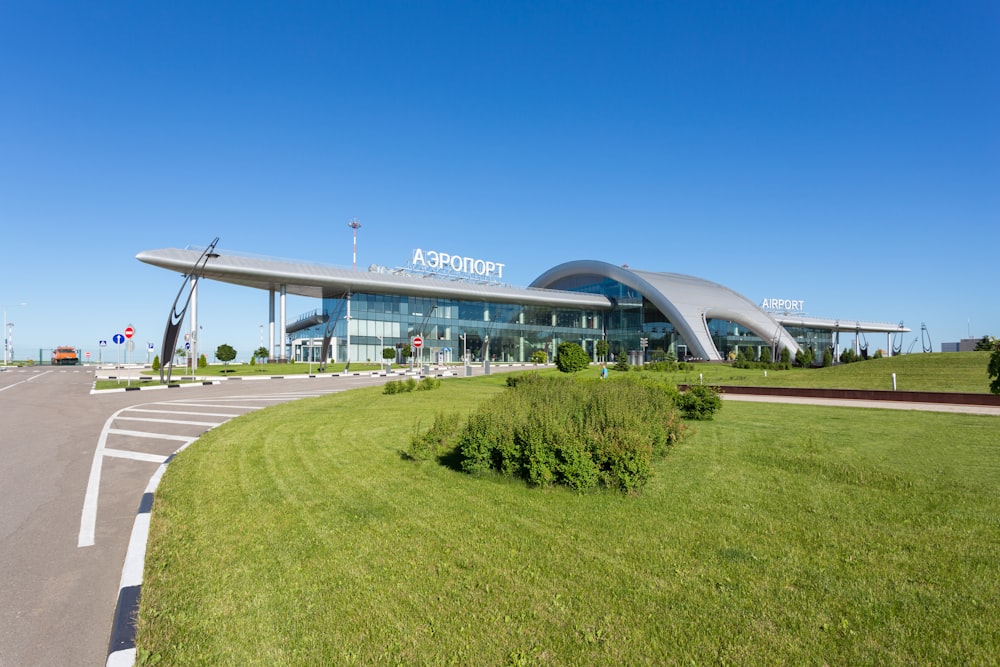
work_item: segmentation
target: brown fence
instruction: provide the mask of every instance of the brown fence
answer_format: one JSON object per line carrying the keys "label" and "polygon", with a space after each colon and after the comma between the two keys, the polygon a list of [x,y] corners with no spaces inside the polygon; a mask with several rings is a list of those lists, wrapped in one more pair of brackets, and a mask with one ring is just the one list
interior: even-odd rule
{"label": "brown fence", "polygon": [[[861,400],[972,405],[1000,407],[1000,395],[950,392],[929,392],[840,389],[794,388],[747,386],[717,386],[722,393],[748,395]],[[686,390],[687,385],[679,385],[679,389]]]}

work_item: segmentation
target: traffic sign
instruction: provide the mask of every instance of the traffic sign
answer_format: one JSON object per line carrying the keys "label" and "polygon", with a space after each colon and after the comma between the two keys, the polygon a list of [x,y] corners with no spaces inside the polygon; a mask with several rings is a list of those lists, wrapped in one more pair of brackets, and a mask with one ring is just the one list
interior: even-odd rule
{"label": "traffic sign", "polygon": [[124,333],[125,338],[130,339],[134,336],[134,331],[133,327],[129,326],[125,328]]}
{"label": "traffic sign", "polygon": [[85,352],[85,357],[89,359],[91,355],[92,354],[88,351]]}
{"label": "traffic sign", "polygon": [[99,340],[99,345],[100,347],[104,347],[107,345],[107,341],[103,339]]}
{"label": "traffic sign", "polygon": [[112,339],[115,344],[121,345],[125,341],[125,337],[121,334],[115,334]]}
{"label": "traffic sign", "polygon": [[421,348],[423,344],[422,338],[419,336],[415,336],[412,340],[412,346],[415,348]]}
{"label": "traffic sign", "polygon": [[152,342],[148,342],[150,343],[147,343],[147,348],[148,350],[152,350],[154,349],[154,345]]}

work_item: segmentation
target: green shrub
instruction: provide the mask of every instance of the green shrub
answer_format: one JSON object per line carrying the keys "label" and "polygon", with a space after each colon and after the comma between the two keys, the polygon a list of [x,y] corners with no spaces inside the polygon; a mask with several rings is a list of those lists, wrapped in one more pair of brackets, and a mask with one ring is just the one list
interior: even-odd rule
{"label": "green shrub", "polygon": [[509,389],[483,405],[471,416],[458,438],[457,450],[463,471],[474,473],[492,471],[522,479],[531,485],[542,486],[557,484],[581,491],[600,485],[628,493],[639,491],[649,478],[653,457],[663,457],[682,436],[684,429],[674,404],[680,395],[673,386],[632,376],[608,382],[595,380],[573,381],[566,378],[541,377],[536,374],[523,374],[517,381],[508,380]]}
{"label": "green shrub", "polygon": [[558,346],[556,360],[555,360],[557,368],[562,372],[567,373],[575,373],[586,368],[591,362],[590,358],[579,344],[572,342],[563,342]]}
{"label": "green shrub", "polygon": [[716,412],[721,408],[722,403],[719,390],[708,385],[690,385],[680,397],[678,405],[684,417],[688,419],[701,420],[711,420]]}
{"label": "green shrub", "polygon": [[620,372],[626,372],[630,370],[630,365],[628,361],[627,353],[623,351],[618,354],[613,369]]}
{"label": "green shrub", "polygon": [[437,389],[440,385],[440,379],[432,377],[423,377],[417,384],[416,389],[422,391]]}
{"label": "green shrub", "polygon": [[531,358],[532,363],[537,364],[543,364],[547,363],[547,353],[541,350],[538,350],[532,353]]}

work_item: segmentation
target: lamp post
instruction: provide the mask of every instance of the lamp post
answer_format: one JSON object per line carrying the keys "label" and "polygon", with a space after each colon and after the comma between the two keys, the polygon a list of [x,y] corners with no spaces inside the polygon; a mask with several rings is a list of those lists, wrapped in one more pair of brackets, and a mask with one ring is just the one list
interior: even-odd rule
{"label": "lamp post", "polygon": [[[13,322],[7,322],[7,311],[8,305],[4,304],[3,309],[4,324],[3,326],[5,338],[4,341],[4,366],[6,367],[9,362],[9,355],[13,352],[11,343],[12,339],[12,332]],[[17,304],[10,304],[13,306],[27,306],[27,302],[22,302]]]}
{"label": "lamp post", "polygon": [[353,268],[356,272],[357,243],[357,230],[361,227],[361,223],[358,222],[356,218],[347,224],[353,229]]}

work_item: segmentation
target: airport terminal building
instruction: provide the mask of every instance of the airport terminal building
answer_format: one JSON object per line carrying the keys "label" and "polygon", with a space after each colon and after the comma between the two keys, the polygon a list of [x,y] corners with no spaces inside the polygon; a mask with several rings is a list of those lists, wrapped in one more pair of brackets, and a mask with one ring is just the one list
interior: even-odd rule
{"label": "airport terminal building", "polygon": [[[801,312],[801,301],[770,299],[758,304],[729,288],[694,276],[632,269],[594,260],[572,261],[550,268],[524,289],[502,283],[504,264],[433,250],[415,249],[408,266],[392,269],[374,265],[362,270],[219,252],[212,253],[197,276],[194,268],[202,252],[189,249],[165,249],[140,252],[137,260],[180,273],[192,281],[215,280],[268,292],[268,349],[273,360],[321,361],[324,348],[330,361],[380,362],[384,347],[401,348],[418,340],[423,361],[451,363],[462,359],[528,363],[536,351],[543,351],[551,361],[560,342],[577,342],[595,360],[598,341],[606,340],[613,358],[626,353],[633,362],[647,359],[657,349],[681,359],[720,361],[733,358],[738,350],[769,348],[774,359],[786,348],[793,357],[799,349],[812,348],[819,357],[827,346],[839,357],[841,333],[854,337],[854,347],[867,346],[866,334],[885,334],[885,351],[899,353],[892,341],[910,330],[899,325],[806,317]],[[287,294],[316,298],[318,307],[289,321],[286,316]]]}

